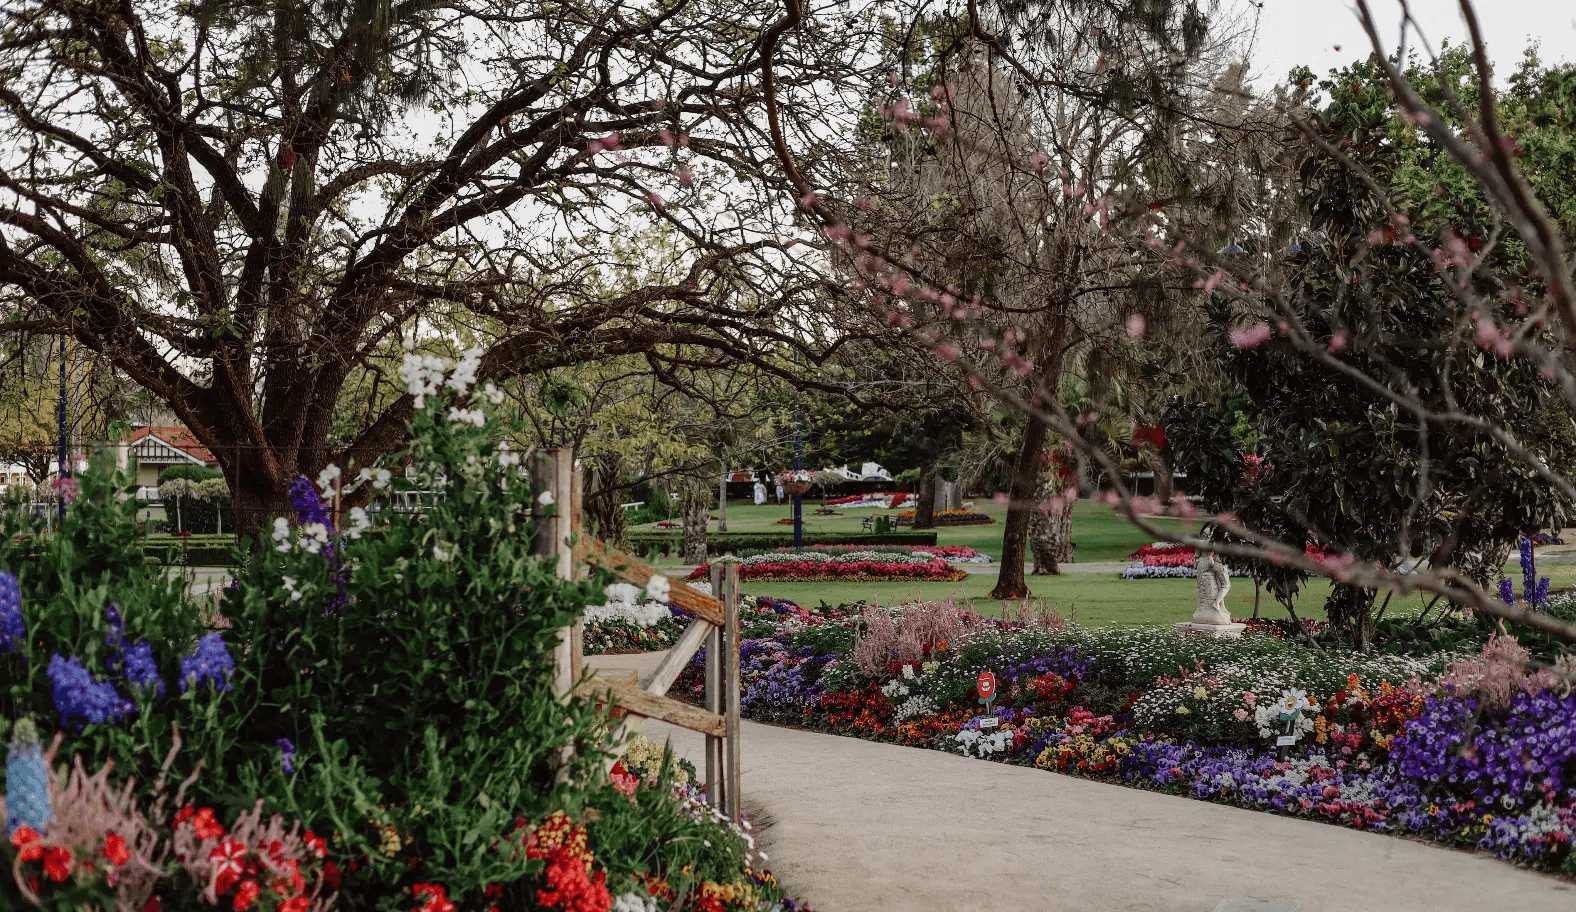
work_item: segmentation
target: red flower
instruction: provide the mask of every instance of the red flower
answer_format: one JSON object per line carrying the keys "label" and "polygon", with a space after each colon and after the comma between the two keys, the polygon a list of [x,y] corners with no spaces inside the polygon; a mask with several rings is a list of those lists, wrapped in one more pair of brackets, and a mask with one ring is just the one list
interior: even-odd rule
{"label": "red flower", "polygon": [[343,874],[335,862],[331,861],[326,861],[324,865],[320,876],[322,881],[329,889],[337,890],[343,881]]}
{"label": "red flower", "polygon": [[181,810],[174,819],[174,825],[178,826],[193,816],[194,811],[192,807],[188,805]]}
{"label": "red flower", "polygon": [[119,867],[129,860],[130,855],[123,837],[116,833],[112,832],[106,835],[103,850],[105,856],[113,866]]}
{"label": "red flower", "polygon": [[213,864],[217,893],[225,894],[246,871],[244,860],[246,849],[245,845],[233,839],[225,839],[209,853],[209,861]]}
{"label": "red flower", "polygon": [[25,825],[18,828],[11,836],[11,844],[19,850],[21,862],[29,862],[37,860],[43,856],[44,852],[43,846],[36,845],[41,836],[30,827]]}
{"label": "red flower", "polygon": [[326,842],[309,830],[305,832],[304,839],[306,846],[315,857],[320,858],[324,858],[326,854]]}
{"label": "red flower", "polygon": [[278,906],[277,912],[305,912],[309,909],[310,903],[310,898],[302,895],[286,900]]}
{"label": "red flower", "polygon": [[143,907],[143,912],[161,912],[161,904],[159,899],[156,895],[150,897]]}
{"label": "red flower", "polygon": [[260,890],[257,880],[247,879],[241,883],[232,904],[233,909],[237,912],[244,912],[258,897]]}
{"label": "red flower", "polygon": [[70,873],[72,860],[71,852],[67,849],[61,848],[51,848],[46,851],[43,865],[45,874],[52,880],[57,883],[63,882]]}
{"label": "red flower", "polygon": [[428,884],[416,884],[413,888],[414,895],[419,899],[423,896],[428,897],[420,908],[418,912],[453,912],[455,905],[446,897],[446,890],[442,885]]}
{"label": "red flower", "polygon": [[216,820],[212,808],[205,808],[198,810],[193,819],[193,825],[198,838],[204,840],[219,838],[224,835],[224,828]]}

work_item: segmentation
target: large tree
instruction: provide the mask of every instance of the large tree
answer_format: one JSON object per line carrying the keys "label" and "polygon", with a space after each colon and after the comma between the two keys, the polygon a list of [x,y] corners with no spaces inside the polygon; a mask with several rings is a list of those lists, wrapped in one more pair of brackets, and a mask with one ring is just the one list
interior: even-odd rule
{"label": "large tree", "polygon": [[[773,225],[782,220],[761,112],[763,62],[780,52],[772,90],[775,131],[798,149],[836,117],[816,108],[828,81],[846,79],[867,31],[857,16],[833,8],[791,35],[763,43],[760,31],[783,17],[774,3],[622,2],[436,4],[385,0],[229,2],[27,0],[0,13],[0,294],[16,316],[0,332],[67,332],[168,405],[224,465],[243,532],[286,507],[289,481],[328,462],[365,464],[401,441],[413,401],[403,390],[337,440],[333,436],[342,391],[397,340],[421,342],[438,321],[472,321],[486,347],[477,372],[483,381],[623,354],[758,365],[785,375],[779,350],[800,347],[809,364],[823,357],[794,326],[809,321],[824,288]],[[681,275],[609,291],[608,272],[618,238],[660,220],[680,243]],[[713,291],[742,281],[757,289],[747,303]]]}

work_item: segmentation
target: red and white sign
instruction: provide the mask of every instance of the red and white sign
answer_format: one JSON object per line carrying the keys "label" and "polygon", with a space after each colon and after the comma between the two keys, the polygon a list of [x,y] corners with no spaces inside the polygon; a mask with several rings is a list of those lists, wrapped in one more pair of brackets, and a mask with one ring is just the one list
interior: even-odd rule
{"label": "red and white sign", "polygon": [[980,699],[988,701],[995,694],[997,683],[994,674],[988,670],[980,674],[977,684],[977,689]]}

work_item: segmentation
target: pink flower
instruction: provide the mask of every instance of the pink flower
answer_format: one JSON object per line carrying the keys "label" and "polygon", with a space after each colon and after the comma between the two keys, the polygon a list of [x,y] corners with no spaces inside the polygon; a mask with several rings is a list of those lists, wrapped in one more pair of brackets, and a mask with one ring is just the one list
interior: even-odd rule
{"label": "pink flower", "polygon": [[1253,348],[1268,340],[1271,334],[1271,330],[1268,324],[1263,321],[1245,330],[1233,330],[1230,334],[1230,340],[1233,346],[1240,348]]}

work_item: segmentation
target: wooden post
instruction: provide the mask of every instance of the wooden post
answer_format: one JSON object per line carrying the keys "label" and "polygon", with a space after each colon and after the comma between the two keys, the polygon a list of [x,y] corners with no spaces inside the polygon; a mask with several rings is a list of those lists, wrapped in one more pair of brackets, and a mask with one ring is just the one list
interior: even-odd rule
{"label": "wooden post", "polygon": [[739,564],[731,562],[724,566],[722,598],[726,615],[724,656],[723,683],[726,729],[724,770],[726,805],[723,812],[737,825],[741,819],[741,806],[740,683]]}
{"label": "wooden post", "polygon": [[[573,455],[568,447],[543,451],[539,454],[532,467],[534,486],[539,495],[544,492],[551,496],[551,507],[538,501],[532,508],[536,526],[532,547],[533,554],[557,557],[556,575],[563,580],[576,579],[574,550],[568,542],[574,533],[577,517],[576,512]],[[559,694],[566,698],[577,680],[576,669],[579,664],[573,626],[559,629],[559,642],[555,650],[555,685]]]}
{"label": "wooden post", "polygon": [[[706,643],[706,707],[710,713],[723,715],[726,704],[723,675],[723,629],[713,626],[708,633]],[[715,808],[722,810],[726,801],[727,786],[724,759],[724,738],[707,735],[705,767],[707,801]],[[721,598],[723,590],[723,565],[712,563],[710,574],[713,598]]]}

